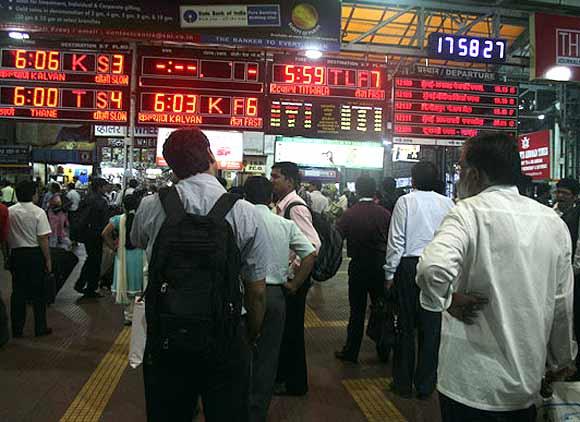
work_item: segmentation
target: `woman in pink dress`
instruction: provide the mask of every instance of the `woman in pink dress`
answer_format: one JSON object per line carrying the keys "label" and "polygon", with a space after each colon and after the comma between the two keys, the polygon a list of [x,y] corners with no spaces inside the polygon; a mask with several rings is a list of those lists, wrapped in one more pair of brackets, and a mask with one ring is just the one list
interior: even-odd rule
{"label": "woman in pink dress", "polygon": [[48,209],[47,213],[52,232],[49,238],[49,247],[59,247],[66,248],[68,245],[68,236],[66,230],[68,226],[68,220],[66,211],[63,208],[63,199],[61,193],[61,186],[57,183],[54,182],[50,184],[50,191],[52,194],[48,204]]}

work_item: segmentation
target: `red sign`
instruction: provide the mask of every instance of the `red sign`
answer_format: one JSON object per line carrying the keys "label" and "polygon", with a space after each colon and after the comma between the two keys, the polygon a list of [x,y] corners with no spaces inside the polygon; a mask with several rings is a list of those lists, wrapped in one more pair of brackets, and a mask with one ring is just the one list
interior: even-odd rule
{"label": "red sign", "polygon": [[533,180],[541,180],[550,179],[550,131],[547,130],[521,135],[518,139],[520,155],[521,159],[522,173],[533,178]]}
{"label": "red sign", "polygon": [[530,36],[531,46],[531,64],[532,68],[531,75],[531,79],[542,79],[546,77],[546,72],[556,66],[563,66],[567,67],[571,70],[572,74],[571,80],[580,81],[580,17],[550,15],[542,13],[536,13],[530,18],[531,22],[530,26],[532,29]]}

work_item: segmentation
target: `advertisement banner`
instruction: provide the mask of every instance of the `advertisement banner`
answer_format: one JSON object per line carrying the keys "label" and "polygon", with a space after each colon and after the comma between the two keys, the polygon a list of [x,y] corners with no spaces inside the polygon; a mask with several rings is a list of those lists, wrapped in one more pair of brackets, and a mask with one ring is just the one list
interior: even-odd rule
{"label": "advertisement banner", "polygon": [[551,175],[550,150],[550,142],[551,134],[548,130],[521,135],[518,139],[522,170],[522,174],[532,177],[533,180],[543,180],[550,179]]}
{"label": "advertisement banner", "polygon": [[379,169],[383,168],[384,147],[381,143],[367,142],[336,141],[332,140],[297,138],[287,138],[283,137],[276,141],[275,156],[275,162],[288,161],[294,162],[303,166],[334,168],[338,167],[368,169]]}
{"label": "advertisement banner", "polygon": [[339,0],[254,0],[250,1],[212,0],[168,0],[161,2],[154,0],[126,0],[74,1],[0,0],[0,30],[26,30],[49,33],[55,35],[91,38],[100,37],[119,39],[139,39],[151,41],[172,41],[245,46],[261,48],[267,47],[296,49],[315,48],[322,50],[339,51],[341,38],[341,6]]}
{"label": "advertisement banner", "polygon": [[[221,170],[239,170],[243,169],[243,132],[214,131],[208,130],[203,132],[207,137],[210,142],[210,148],[216,159]],[[178,129],[168,128],[159,128],[157,142],[157,154],[156,161],[158,166],[167,167],[167,163],[163,157],[163,145],[171,133]]]}
{"label": "advertisement banner", "polygon": [[530,79],[545,79],[547,71],[556,66],[568,67],[572,74],[571,81],[580,81],[580,17],[551,15],[542,13],[536,13],[530,16],[530,42],[531,66]]}

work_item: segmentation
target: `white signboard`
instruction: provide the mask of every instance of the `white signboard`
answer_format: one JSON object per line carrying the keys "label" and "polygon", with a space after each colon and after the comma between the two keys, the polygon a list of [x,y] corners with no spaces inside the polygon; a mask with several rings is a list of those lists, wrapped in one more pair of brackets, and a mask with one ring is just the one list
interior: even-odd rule
{"label": "white signboard", "polygon": [[[94,125],[94,135],[97,137],[127,137],[128,128],[124,126],[98,125]],[[135,137],[142,138],[156,138],[159,130],[155,127],[135,127]]]}
{"label": "white signboard", "polygon": [[[243,167],[243,132],[215,131],[208,131],[203,131],[209,140],[211,149],[218,163],[220,169],[225,170],[241,170]],[[169,135],[177,129],[165,128],[159,128],[158,132],[156,161],[158,166],[166,167],[167,163],[163,157],[163,146]]]}
{"label": "white signboard", "polygon": [[381,143],[367,142],[335,141],[331,140],[296,138],[283,138],[276,141],[275,156],[275,162],[287,161],[291,161],[303,166],[322,167],[337,167],[371,169],[379,169],[383,168],[384,147]]}
{"label": "white signboard", "polygon": [[401,161],[404,162],[419,162],[420,145],[393,144],[392,161],[395,162]]}

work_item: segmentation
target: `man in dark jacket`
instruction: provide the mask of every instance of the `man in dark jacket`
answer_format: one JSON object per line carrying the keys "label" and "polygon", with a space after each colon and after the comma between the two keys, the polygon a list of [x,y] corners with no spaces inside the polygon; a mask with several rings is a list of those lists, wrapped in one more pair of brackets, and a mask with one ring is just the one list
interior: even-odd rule
{"label": "man in dark jacket", "polygon": [[105,192],[108,182],[101,178],[97,178],[92,181],[91,190],[88,196],[81,204],[78,214],[78,218],[79,230],[86,250],[87,256],[79,278],[74,287],[77,292],[81,293],[86,297],[96,298],[103,297],[97,291],[101,268],[102,254],[102,239],[101,234],[103,230],[108,223],[109,217],[109,207]]}
{"label": "man in dark jacket", "polygon": [[350,317],[347,332],[347,341],[342,350],[335,353],[337,359],[357,363],[363,335],[367,303],[367,294],[375,304],[384,295],[383,284],[384,277],[383,265],[387,247],[388,233],[391,214],[387,209],[373,202],[376,185],[375,180],[367,176],[360,176],[356,182],[356,191],[359,198],[357,203],[347,210],[338,221],[336,227],[347,241],[347,248],[348,256],[352,259],[349,265],[349,291]]}

